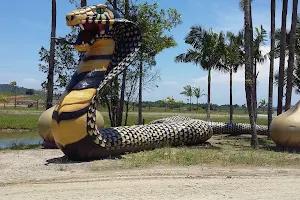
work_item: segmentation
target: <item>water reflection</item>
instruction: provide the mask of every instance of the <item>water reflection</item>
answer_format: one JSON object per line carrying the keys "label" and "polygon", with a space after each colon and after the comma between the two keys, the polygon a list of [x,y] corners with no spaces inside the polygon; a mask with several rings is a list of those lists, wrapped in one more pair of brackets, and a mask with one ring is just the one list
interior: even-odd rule
{"label": "water reflection", "polygon": [[16,131],[18,132],[11,131],[1,132],[0,130],[0,149],[11,147],[11,146],[16,145],[22,144],[27,145],[42,144],[43,140],[42,139],[36,131],[29,132],[27,131]]}

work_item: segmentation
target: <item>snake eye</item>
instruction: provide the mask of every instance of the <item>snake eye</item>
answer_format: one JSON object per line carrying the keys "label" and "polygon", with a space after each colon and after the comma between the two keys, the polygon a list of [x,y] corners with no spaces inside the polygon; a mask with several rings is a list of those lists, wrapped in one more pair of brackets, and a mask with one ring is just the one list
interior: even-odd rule
{"label": "snake eye", "polygon": [[98,14],[103,14],[105,12],[103,8],[97,8],[96,11]]}

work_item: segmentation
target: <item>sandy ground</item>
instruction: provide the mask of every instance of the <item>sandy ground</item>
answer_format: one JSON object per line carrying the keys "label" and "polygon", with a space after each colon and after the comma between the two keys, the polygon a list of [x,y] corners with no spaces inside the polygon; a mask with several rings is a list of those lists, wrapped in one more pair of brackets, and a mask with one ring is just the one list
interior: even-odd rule
{"label": "sandy ground", "polygon": [[299,199],[300,193],[300,169],[263,167],[255,168],[194,166],[186,167],[174,167],[158,166],[149,168],[137,169],[122,169],[120,160],[102,160],[90,162],[75,163],[66,161],[63,157],[61,150],[25,150],[21,151],[0,151],[0,192],[2,200],[23,199],[126,199],[210,199],[216,200],[221,199],[241,199],[245,200],[256,199],[278,199],[282,200],[289,199]]}

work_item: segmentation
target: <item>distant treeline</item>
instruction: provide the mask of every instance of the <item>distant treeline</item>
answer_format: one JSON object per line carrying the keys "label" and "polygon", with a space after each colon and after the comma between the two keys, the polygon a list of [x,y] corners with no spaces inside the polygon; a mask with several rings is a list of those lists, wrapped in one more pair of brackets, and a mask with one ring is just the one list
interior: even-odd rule
{"label": "distant treeline", "polygon": [[[16,86],[16,94],[21,95],[30,95],[34,94],[42,96],[46,95],[45,94],[45,92],[41,90],[36,90],[28,88],[27,88]],[[15,86],[8,84],[0,84],[0,92],[6,93],[10,93],[15,92]]]}
{"label": "distant treeline", "polygon": [[[191,104],[180,102],[175,102],[171,104],[169,104],[162,100],[157,100],[159,101],[153,101],[155,102],[149,101],[143,101],[142,106],[144,107],[142,108],[153,107],[166,107],[170,109],[177,109],[187,107]],[[224,108],[224,109],[228,109],[229,108],[229,104],[227,105],[223,105],[211,104],[210,109],[211,107],[211,110],[217,110]],[[203,103],[196,105],[198,104],[192,103],[192,106],[193,110],[197,110],[197,106],[198,108],[199,109],[207,109],[207,103]],[[245,106],[241,106],[237,104],[236,104],[232,106],[234,106],[234,108],[242,108]]]}

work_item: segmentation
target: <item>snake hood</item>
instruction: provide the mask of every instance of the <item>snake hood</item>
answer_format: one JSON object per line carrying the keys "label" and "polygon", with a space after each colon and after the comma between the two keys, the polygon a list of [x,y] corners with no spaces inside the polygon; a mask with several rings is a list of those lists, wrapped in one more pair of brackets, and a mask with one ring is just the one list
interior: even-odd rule
{"label": "snake hood", "polygon": [[[110,81],[124,70],[135,60],[141,45],[142,37],[141,31],[138,25],[133,22],[123,18],[112,8],[108,5],[102,4],[94,5],[80,8],[71,12],[66,15],[66,26],[73,27],[79,26],[81,30],[73,47],[78,51],[86,51],[99,40],[107,38],[113,39],[116,45],[113,54],[111,58],[111,62],[106,72],[107,76],[101,83],[98,88],[98,92]],[[99,59],[97,56],[93,57],[90,56],[89,58],[83,57],[83,62],[92,59]]]}

